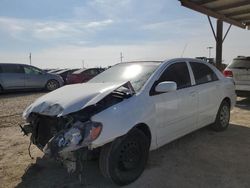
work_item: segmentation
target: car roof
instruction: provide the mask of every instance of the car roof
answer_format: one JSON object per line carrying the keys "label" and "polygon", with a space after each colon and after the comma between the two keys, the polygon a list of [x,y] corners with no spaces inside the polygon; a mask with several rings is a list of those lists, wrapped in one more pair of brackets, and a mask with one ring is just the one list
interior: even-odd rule
{"label": "car roof", "polygon": [[235,60],[249,60],[250,62],[250,56],[239,56],[235,58],[233,59]]}
{"label": "car roof", "polygon": [[31,65],[26,64],[14,63],[0,63],[0,65],[16,65],[29,66],[33,66]]}

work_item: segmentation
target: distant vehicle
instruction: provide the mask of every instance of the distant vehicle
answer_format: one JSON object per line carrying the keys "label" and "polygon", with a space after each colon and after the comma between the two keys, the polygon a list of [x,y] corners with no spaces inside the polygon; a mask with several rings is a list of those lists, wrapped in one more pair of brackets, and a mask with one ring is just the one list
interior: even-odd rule
{"label": "distant vehicle", "polygon": [[43,69],[43,71],[47,72],[54,71],[56,69]]}
{"label": "distant vehicle", "polygon": [[215,131],[225,131],[229,125],[230,111],[234,106],[236,100],[235,87],[232,79],[224,77],[222,73],[212,65],[197,59],[180,58],[163,61],[145,62],[134,62],[120,63],[101,73],[86,83],[65,86],[39,98],[24,111],[23,116],[27,122],[21,129],[26,135],[31,134],[31,141],[48,156],[62,162],[70,172],[76,172],[86,160],[88,156],[99,153],[99,167],[102,174],[118,185],[126,185],[136,180],[143,172],[147,162],[149,151],[156,149],[182,136],[208,125]]}
{"label": "distant vehicle", "polygon": [[53,69],[47,72],[49,73],[53,73],[53,74],[60,71],[64,70],[66,69]]}
{"label": "distant vehicle", "polygon": [[56,74],[59,75],[63,78],[64,82],[65,83],[66,83],[66,79],[68,75],[80,69],[66,69],[64,70],[58,71],[52,74]]}
{"label": "distant vehicle", "polygon": [[104,69],[102,68],[92,68],[90,69],[80,69],[76,71],[71,74],[68,75],[66,79],[66,83],[69,84],[83,83],[86,82],[94,77],[100,73],[104,71]]}
{"label": "distant vehicle", "polygon": [[0,92],[2,92],[8,90],[30,89],[37,89],[44,88],[50,91],[54,90],[62,86],[64,82],[63,83],[63,79],[60,76],[47,73],[44,71],[40,69],[33,66],[22,64],[0,63]]}
{"label": "distant vehicle", "polygon": [[236,88],[236,93],[238,96],[245,97],[250,97],[250,57],[240,56],[238,56],[238,57],[234,59],[232,63],[228,65],[226,69],[224,71],[224,75],[227,77],[231,77],[234,79]]}

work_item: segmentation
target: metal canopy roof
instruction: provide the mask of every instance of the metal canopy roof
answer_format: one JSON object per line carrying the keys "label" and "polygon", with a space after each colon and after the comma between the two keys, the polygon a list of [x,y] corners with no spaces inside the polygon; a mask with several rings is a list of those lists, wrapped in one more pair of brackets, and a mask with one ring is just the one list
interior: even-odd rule
{"label": "metal canopy roof", "polygon": [[207,15],[218,19],[233,25],[246,29],[250,29],[250,0],[180,0],[181,4],[186,7],[194,10]]}

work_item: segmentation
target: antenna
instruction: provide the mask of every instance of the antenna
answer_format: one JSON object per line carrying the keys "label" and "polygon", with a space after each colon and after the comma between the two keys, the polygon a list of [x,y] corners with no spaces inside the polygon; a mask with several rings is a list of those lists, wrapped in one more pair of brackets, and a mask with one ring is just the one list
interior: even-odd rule
{"label": "antenna", "polygon": [[184,54],[188,44],[187,42],[184,47],[182,52],[181,56],[182,58]]}
{"label": "antenna", "polygon": [[84,69],[84,60],[82,60],[82,66]]}
{"label": "antenna", "polygon": [[31,54],[30,52],[29,55],[29,61],[31,66],[32,62],[31,64],[31,57],[32,59]]}
{"label": "antenna", "polygon": [[122,64],[124,56],[123,55],[121,51],[120,54],[120,61]]}

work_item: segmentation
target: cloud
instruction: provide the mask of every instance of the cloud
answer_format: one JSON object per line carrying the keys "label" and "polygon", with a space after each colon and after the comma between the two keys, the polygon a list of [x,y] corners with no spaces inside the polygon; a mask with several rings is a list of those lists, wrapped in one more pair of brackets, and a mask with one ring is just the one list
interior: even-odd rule
{"label": "cloud", "polygon": [[13,38],[22,40],[25,39],[31,40],[29,38],[42,40],[61,39],[72,39],[77,36],[82,35],[93,33],[106,27],[113,24],[113,20],[109,19],[105,20],[91,21],[86,22],[86,21],[82,22],[81,20],[49,21],[38,20],[26,19],[20,19],[14,18],[0,17],[0,31],[5,31],[7,36],[8,34]]}

